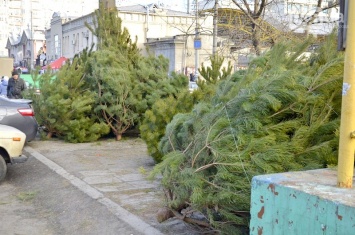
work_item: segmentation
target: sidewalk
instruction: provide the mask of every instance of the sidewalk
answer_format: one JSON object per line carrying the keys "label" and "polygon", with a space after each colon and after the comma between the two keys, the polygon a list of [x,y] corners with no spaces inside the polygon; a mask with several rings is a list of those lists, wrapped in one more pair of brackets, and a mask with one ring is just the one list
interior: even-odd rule
{"label": "sidewalk", "polygon": [[154,160],[148,156],[145,143],[139,139],[131,139],[119,141],[110,140],[88,143],[72,144],[57,140],[43,141],[36,140],[27,144],[25,151],[46,165],[58,174],[67,179],[79,189],[98,201],[103,204],[118,217],[144,234],[150,234],[154,235],[163,234],[169,235],[176,234],[198,234],[193,228],[177,219],[172,218],[162,223],[158,223],[156,219],[156,212],[164,206],[164,197],[158,181],[150,181],[146,179],[147,174],[154,168]]}

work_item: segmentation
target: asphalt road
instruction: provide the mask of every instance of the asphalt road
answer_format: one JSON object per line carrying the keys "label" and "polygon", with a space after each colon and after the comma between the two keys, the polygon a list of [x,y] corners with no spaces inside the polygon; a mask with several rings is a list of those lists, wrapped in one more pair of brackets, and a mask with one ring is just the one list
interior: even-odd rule
{"label": "asphalt road", "polygon": [[141,234],[125,222],[121,221],[103,205],[79,190],[39,161],[32,157],[26,163],[14,165],[8,165],[8,173],[5,180],[0,186],[0,215],[1,219],[0,234],[5,235],[17,235],[24,234],[28,235],[87,234]]}

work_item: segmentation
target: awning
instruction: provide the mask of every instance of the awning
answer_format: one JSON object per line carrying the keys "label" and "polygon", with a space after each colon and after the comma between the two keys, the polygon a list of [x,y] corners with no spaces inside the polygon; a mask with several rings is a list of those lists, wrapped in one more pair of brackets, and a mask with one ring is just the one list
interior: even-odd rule
{"label": "awning", "polygon": [[51,68],[51,69],[55,70],[60,68],[64,65],[67,60],[67,58],[63,57],[61,57],[56,60],[47,65],[42,67],[42,69],[45,69],[50,66]]}

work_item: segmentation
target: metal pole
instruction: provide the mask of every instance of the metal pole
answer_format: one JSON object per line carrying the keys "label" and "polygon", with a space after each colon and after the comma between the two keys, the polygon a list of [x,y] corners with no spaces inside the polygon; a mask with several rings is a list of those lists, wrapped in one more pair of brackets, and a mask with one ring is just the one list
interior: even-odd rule
{"label": "metal pole", "polygon": [[347,25],[343,25],[347,28],[347,34],[344,67],[344,74],[342,96],[340,135],[339,145],[338,166],[338,180],[337,185],[342,188],[352,188],[354,169],[355,133],[355,111],[354,107],[355,101],[355,29],[355,1],[349,0],[348,3],[348,16]]}
{"label": "metal pole", "polygon": [[213,45],[212,54],[215,55],[217,50],[217,30],[218,14],[218,0],[215,0],[214,12],[213,19]]}
{"label": "metal pole", "polygon": [[[195,29],[195,38],[196,40],[199,39],[199,31],[198,14],[198,0],[195,0],[195,10],[196,8],[195,17],[196,24]],[[196,47],[195,50],[195,81],[199,80],[198,79],[199,74],[198,70],[199,66],[199,51]]]}
{"label": "metal pole", "polygon": [[33,30],[33,19],[32,10],[33,12],[32,4],[32,0],[31,1],[31,5],[30,22],[31,25],[30,30],[30,35],[31,39],[30,40],[31,49],[30,64],[30,68],[31,70],[34,69],[33,60],[34,62],[34,54],[35,52],[34,47]]}

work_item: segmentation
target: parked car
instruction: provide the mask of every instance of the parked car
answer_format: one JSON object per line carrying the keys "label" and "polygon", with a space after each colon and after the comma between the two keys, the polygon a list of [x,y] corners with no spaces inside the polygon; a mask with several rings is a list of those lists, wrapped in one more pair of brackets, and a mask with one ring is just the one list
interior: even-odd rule
{"label": "parked car", "polygon": [[23,132],[13,127],[5,125],[0,125],[0,182],[5,178],[7,171],[7,164],[21,163],[27,161],[27,156],[22,154],[24,145],[25,144],[26,136]]}
{"label": "parked car", "polygon": [[31,105],[32,101],[27,99],[10,99],[4,96],[0,96],[0,124],[5,125],[11,126],[25,133],[26,137],[26,141],[32,141],[36,137],[38,130],[38,124],[35,118],[34,111]]}

